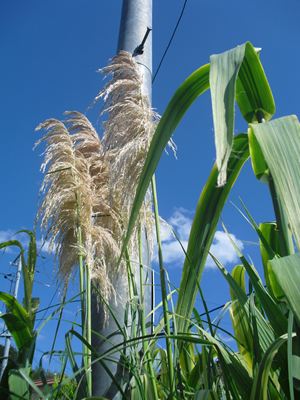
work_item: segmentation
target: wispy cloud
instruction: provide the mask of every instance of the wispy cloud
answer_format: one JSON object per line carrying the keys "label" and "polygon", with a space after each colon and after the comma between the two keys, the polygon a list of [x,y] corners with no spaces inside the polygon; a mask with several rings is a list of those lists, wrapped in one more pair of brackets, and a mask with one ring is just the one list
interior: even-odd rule
{"label": "wispy cloud", "polygon": [[44,253],[51,254],[55,254],[56,250],[56,246],[54,245],[51,246],[49,240],[38,239],[37,241],[37,245],[38,251],[40,251]]}
{"label": "wispy cloud", "polygon": [[[29,241],[29,236],[25,233],[22,232],[20,233],[11,229],[6,229],[8,230],[0,230],[0,243],[6,242],[12,240],[16,240],[20,241],[23,247],[27,248]],[[37,239],[37,248],[38,252],[41,252],[49,254],[54,254],[55,252],[55,247],[51,248],[49,240]],[[12,247],[10,246],[5,249],[6,252],[11,253],[17,251],[17,247]]]}
{"label": "wispy cloud", "polygon": [[[183,262],[185,257],[183,247],[186,251],[192,222],[191,213],[183,208],[180,208],[175,210],[171,217],[167,221],[161,220],[161,235],[164,261],[166,264],[179,265]],[[216,231],[210,251],[223,265],[231,264],[237,262],[238,258],[231,242],[227,234],[222,231]],[[232,239],[242,251],[243,248],[243,244],[234,234],[230,234],[231,239]],[[212,268],[216,267],[214,262],[210,256],[209,256],[206,263],[206,268]],[[174,235],[173,230],[175,231],[180,243],[179,242]]]}
{"label": "wispy cloud", "polygon": [[[8,230],[0,230],[0,243],[7,242],[12,240],[16,240],[20,241],[22,245],[26,246],[28,242],[28,239],[26,234],[21,232],[22,233],[16,233],[18,232],[11,229],[6,229]],[[3,249],[6,253],[17,253],[19,249],[15,246],[9,246]]]}
{"label": "wispy cloud", "polygon": [[11,230],[0,230],[0,243],[5,242],[11,240],[15,233]]}

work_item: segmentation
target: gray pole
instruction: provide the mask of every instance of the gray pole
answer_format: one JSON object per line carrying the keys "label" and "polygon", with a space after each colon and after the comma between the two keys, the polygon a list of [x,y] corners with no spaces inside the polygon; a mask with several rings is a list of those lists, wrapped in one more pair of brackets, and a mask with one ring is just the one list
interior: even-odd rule
{"label": "gray pole", "polygon": [[[9,353],[10,349],[11,341],[11,336],[7,335],[5,341],[5,345],[3,357],[4,357],[2,361],[0,373],[0,382],[8,362]],[[16,276],[16,280],[13,295],[13,297],[17,299],[18,292],[21,275],[22,265],[21,257],[20,255],[19,259]]]}
{"label": "gray pole", "polygon": [[[118,46],[118,51],[123,50],[132,53],[141,43],[147,31],[147,28],[152,28],[152,0],[123,0]],[[92,293],[92,327],[93,331],[99,334],[92,334],[92,345],[99,355],[114,345],[123,341],[123,337],[117,333],[119,328],[110,314],[108,321],[104,327],[103,322],[103,310],[97,302],[97,295]],[[140,69],[143,79],[143,94],[148,97],[151,105],[152,73],[152,36],[150,32],[144,45],[143,54],[135,57]],[[95,363],[92,368],[93,388],[93,396],[105,396],[110,399],[114,397],[116,391],[111,379],[99,363]],[[149,273],[147,281],[151,285],[145,286],[145,293],[146,313],[152,309],[153,296],[152,291],[152,274]],[[121,277],[114,282],[114,286],[119,296],[128,299],[128,286],[123,277]],[[111,305],[114,314],[121,326],[124,326],[124,321],[126,300],[121,305],[119,301],[117,306]],[[113,356],[115,361],[104,362],[110,371],[121,384],[118,377],[120,365],[117,372],[117,367],[120,356],[118,353]],[[139,270],[137,267],[135,277],[137,284],[139,281]],[[109,341],[103,342],[101,338],[109,337]],[[145,265],[150,265],[150,260],[144,260]],[[144,253],[147,254],[146,248]]]}

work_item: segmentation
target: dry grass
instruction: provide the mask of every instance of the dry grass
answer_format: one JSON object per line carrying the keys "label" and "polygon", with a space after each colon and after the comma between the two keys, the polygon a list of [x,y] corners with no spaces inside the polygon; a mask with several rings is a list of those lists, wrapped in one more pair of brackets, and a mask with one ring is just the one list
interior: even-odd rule
{"label": "dry grass", "polygon": [[[137,64],[129,53],[121,51],[102,72],[110,75],[111,79],[95,99],[104,98],[107,119],[104,123],[104,134],[101,140],[89,120],[79,112],[66,112],[66,118],[64,122],[54,119],[47,120],[38,126],[37,130],[44,130],[45,134],[37,143],[46,142],[46,148],[41,169],[45,175],[41,190],[44,195],[39,214],[40,221],[53,246],[57,246],[57,253],[59,257],[59,273],[66,283],[78,263],[78,254],[84,255],[85,261],[89,266],[92,278],[97,282],[102,294],[106,300],[110,300],[114,294],[113,283],[124,232],[126,228],[136,188],[155,125],[155,115],[141,91],[142,81]],[[150,200],[146,200],[139,221],[147,231],[147,238],[151,243],[152,231],[152,209]],[[131,259],[136,259],[135,233],[131,242],[129,251]],[[117,273],[125,272],[123,263]],[[78,239],[79,229],[82,237],[80,246]]]}

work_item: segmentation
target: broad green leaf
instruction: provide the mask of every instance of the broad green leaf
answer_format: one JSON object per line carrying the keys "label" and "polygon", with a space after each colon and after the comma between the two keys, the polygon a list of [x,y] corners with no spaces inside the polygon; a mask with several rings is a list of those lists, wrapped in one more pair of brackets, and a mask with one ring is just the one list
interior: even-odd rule
{"label": "broad green leaf", "polygon": [[286,213],[287,219],[295,238],[298,249],[300,249],[300,170],[299,165],[300,143],[300,125],[296,116],[288,116],[264,123],[258,124],[251,124],[250,128],[253,132],[259,144],[274,181],[276,192],[283,207]]}
{"label": "broad green leaf", "polygon": [[290,256],[289,256],[271,260],[269,262],[274,273],[290,306],[293,311],[298,322],[299,325],[300,321],[300,294],[299,290],[300,284],[300,254],[295,254]]}
{"label": "broad green leaf", "polygon": [[250,400],[268,400],[268,383],[270,375],[271,368],[274,358],[278,352],[280,348],[287,340],[287,334],[285,334],[276,339],[265,353],[263,358],[256,373],[252,389],[251,394]]}
{"label": "broad green leaf", "polygon": [[[274,340],[274,331],[273,329],[260,312],[255,305],[255,304],[250,307],[251,303],[250,300],[245,293],[229,273],[222,265],[218,260],[214,258],[214,261],[228,283],[230,287],[231,292],[233,292],[241,307],[243,307],[244,311],[246,314],[250,325],[253,330],[253,339],[255,343],[257,349],[260,353],[266,351],[271,344]],[[254,332],[253,321],[255,319],[256,329]]]}
{"label": "broad green leaf", "polygon": [[[38,388],[34,382],[30,377],[30,368],[20,368],[17,370],[10,370],[9,384],[10,390],[14,392],[19,396],[26,387],[28,392],[24,392],[23,396],[24,400],[31,399],[31,397],[28,388],[30,387],[32,392],[38,395],[38,398],[42,400],[46,400],[46,397],[42,391]],[[16,395],[15,400],[20,399]]]}
{"label": "broad green leaf", "polygon": [[86,397],[81,400],[109,400],[105,397],[101,397],[93,396],[91,397]]}
{"label": "broad green leaf", "polygon": [[[280,299],[283,295],[282,289],[278,283],[273,271],[268,262],[275,257],[273,254],[272,256],[266,247],[260,239],[260,250],[263,263],[265,279],[267,287],[270,292],[275,298]],[[258,226],[264,238],[268,244],[275,254],[280,254],[279,233],[277,229],[276,223],[263,223]]]}
{"label": "broad green leaf", "polygon": [[1,314],[0,317],[5,323],[9,332],[12,335],[18,349],[20,350],[25,348],[26,347],[30,346],[31,343],[33,339],[33,336],[29,325],[23,322],[25,321],[10,313],[5,313],[7,314]]}
{"label": "broad green leaf", "polygon": [[[30,398],[29,385],[26,381],[20,374],[19,371],[21,370],[16,370],[12,369],[9,373],[8,384],[9,382],[9,389],[12,394],[10,395],[10,399],[13,400],[18,400],[21,398],[25,400],[29,400]],[[27,368],[23,369],[29,374],[31,369]]]}
{"label": "broad green leaf", "polygon": [[17,301],[15,297],[10,294],[2,292],[0,292],[0,301],[2,301],[6,306],[8,311],[18,318],[20,320],[30,327],[31,327],[31,320],[28,313],[27,312],[23,306]]}
{"label": "broad green leaf", "polygon": [[[32,274],[28,270],[24,255],[24,249],[20,241],[16,240],[11,240],[6,242],[0,243],[0,249],[3,249],[12,246],[18,247],[20,250],[20,254],[22,265],[22,271],[24,282],[24,303],[26,310],[30,313],[31,308],[30,307],[30,299],[32,290],[33,278]],[[29,234],[30,231],[20,231],[16,233],[18,233],[25,232]]]}
{"label": "broad green leaf", "polygon": [[185,259],[178,298],[176,313],[180,317],[177,322],[177,332],[185,332],[188,330],[189,322],[188,320],[192,312],[197,294],[198,288],[197,284],[200,280],[213,239],[219,218],[228,195],[237,178],[242,167],[249,155],[247,135],[242,134],[234,138],[233,152],[228,165],[228,180],[225,186],[221,187],[217,187],[218,170],[216,164],[213,168],[199,199],[190,234],[187,251],[187,255]]}
{"label": "broad green leaf", "polygon": [[198,391],[195,396],[195,400],[211,400],[217,398],[217,393],[211,391],[206,389],[207,390],[202,389]]}
{"label": "broad green leaf", "polygon": [[277,336],[282,335],[287,329],[287,321],[280,308],[268,292],[264,287],[262,282],[257,271],[254,266],[249,263],[240,250],[236,244],[228,234],[228,237],[236,251],[242,263],[245,268],[250,280],[252,285],[255,290],[256,295],[259,300],[260,304],[268,318],[272,327]]}
{"label": "broad green leaf", "polygon": [[210,84],[215,135],[215,139],[217,160],[216,160],[219,172],[218,185],[221,186],[225,184],[226,178],[227,165],[231,151],[234,132],[234,103],[236,98],[241,111],[246,120],[249,122],[260,120],[261,118],[268,119],[275,113],[275,107],[273,97],[257,53],[251,43],[248,42],[228,51],[210,57]]}
{"label": "broad green leaf", "polygon": [[[227,348],[222,342],[216,339],[206,331],[200,327],[197,328],[202,332],[204,338],[214,346],[217,351],[218,355],[218,359],[220,363],[222,370],[222,375],[227,385],[230,389],[232,395],[236,395],[232,398],[239,398],[248,399],[251,388],[252,380],[247,370],[236,353],[234,353]],[[189,340],[189,335],[186,340]],[[201,343],[201,340],[198,341]]]}
{"label": "broad green leaf", "polygon": [[248,42],[244,44],[245,48],[245,54],[243,62],[239,71],[236,87],[236,101],[243,116],[248,123],[255,122],[259,122],[263,119],[267,121],[271,119],[276,110],[273,95],[263,68],[259,58],[259,54],[258,49],[255,49],[251,43]]}
{"label": "broad green leaf", "polygon": [[150,146],[145,162],[143,170],[140,177],[127,228],[127,232],[123,242],[123,246],[121,256],[123,256],[128,243],[129,239],[137,218],[146,193],[161,156],[174,131],[188,109],[197,98],[209,88],[209,64],[203,66],[190,75],[177,90],[173,96],[160,120],[153,137]]}
{"label": "broad green leaf", "polygon": [[269,181],[269,170],[260,147],[256,138],[251,129],[248,130],[249,142],[249,148],[251,160],[252,168],[255,175],[257,179],[261,180],[263,182],[268,183]]}
{"label": "broad green leaf", "polygon": [[29,243],[28,253],[27,264],[28,269],[31,274],[34,274],[36,263],[37,254],[36,239],[35,233],[29,230],[24,230],[26,229],[16,232],[19,233],[26,233],[29,237],[30,240]]}
{"label": "broad green leaf", "polygon": [[0,300],[3,301],[7,308],[8,313],[0,315],[0,317],[4,320],[9,331],[13,337],[17,347],[20,352],[19,355],[20,361],[21,359],[25,362],[26,360],[30,361],[33,355],[33,351],[35,340],[35,335],[33,331],[33,326],[32,321],[24,307],[11,295],[7,293],[0,292]]}
{"label": "broad green leaf", "polygon": [[212,106],[215,135],[216,155],[216,161],[219,171],[218,182],[218,186],[222,186],[226,181],[227,164],[230,156],[232,146],[234,130],[234,106],[236,83],[238,73],[244,58],[245,46],[238,46],[236,48],[217,55],[210,56],[210,83]]}
{"label": "broad green leaf", "polygon": [[[240,302],[234,290],[230,287],[230,293],[232,301],[230,310],[230,314],[234,331],[234,334],[237,340],[237,344],[240,352],[248,368],[249,373],[252,374],[253,350],[253,337],[252,330],[250,326],[248,317],[247,312],[245,308],[247,303],[243,304]],[[233,268],[231,275],[237,284],[246,295],[245,282],[245,269],[243,266],[239,265]]]}
{"label": "broad green leaf", "polygon": [[300,358],[299,356],[293,355],[292,358],[292,372],[294,377],[298,380],[300,380]]}
{"label": "broad green leaf", "polygon": [[101,397],[93,396],[91,397],[86,397],[83,399],[81,400],[109,400],[105,397]]}

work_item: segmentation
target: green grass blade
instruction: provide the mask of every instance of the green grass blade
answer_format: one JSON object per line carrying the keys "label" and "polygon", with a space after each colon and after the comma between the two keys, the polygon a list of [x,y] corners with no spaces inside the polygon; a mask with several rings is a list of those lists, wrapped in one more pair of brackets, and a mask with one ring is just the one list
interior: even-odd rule
{"label": "green grass blade", "polygon": [[282,289],[278,283],[276,278],[273,272],[268,263],[268,261],[274,258],[275,254],[280,254],[279,234],[276,223],[263,223],[258,226],[260,231],[267,243],[273,251],[273,255],[267,249],[262,240],[260,240],[260,249],[263,265],[266,284],[269,291],[276,299],[280,299],[283,295]]}
{"label": "green grass blade", "polygon": [[252,323],[251,327],[254,328],[253,325],[254,317],[255,319],[255,324],[256,332],[253,328],[253,333],[254,339],[259,347],[257,346],[257,352],[266,351],[271,344],[274,340],[274,333],[272,328],[268,322],[265,319],[259,310],[255,307],[254,303],[250,310],[250,300],[245,293],[233,278],[217,259],[215,259],[212,254],[213,259],[227,281],[229,285],[232,292],[233,292],[241,306],[242,306],[250,324]]}
{"label": "green grass blade", "polygon": [[[248,371],[252,371],[253,355],[253,335],[252,330],[250,326],[248,318],[244,308],[246,304],[241,304],[233,289],[230,288],[230,292],[232,303],[230,310],[230,314],[233,327],[238,346],[240,353],[248,367]],[[233,278],[246,295],[245,282],[245,269],[242,265],[238,265],[233,269],[231,274]]]}
{"label": "green grass blade", "polygon": [[194,305],[198,289],[197,285],[200,280],[206,261],[209,249],[211,245],[220,215],[229,193],[236,180],[243,165],[249,156],[247,135],[242,134],[234,138],[234,142],[232,155],[229,160],[228,169],[228,179],[225,186],[217,188],[217,181],[218,171],[216,165],[213,168],[205,186],[200,196],[190,234],[187,252],[187,256],[184,263],[183,272],[181,280],[177,305],[176,314],[183,317],[177,321],[177,328],[178,332],[183,332],[187,331],[189,324],[187,320],[191,315]]}
{"label": "green grass blade", "polygon": [[173,397],[175,391],[174,368],[172,349],[172,346],[169,338],[171,330],[170,323],[170,319],[168,305],[167,297],[168,295],[166,285],[166,273],[164,267],[162,250],[162,246],[160,236],[160,229],[159,216],[155,177],[152,177],[151,185],[153,197],[153,202],[155,223],[156,237],[158,249],[158,253],[160,274],[161,292],[163,307],[163,312],[164,322],[166,334],[166,345],[168,361],[168,377],[170,388],[170,392]]}
{"label": "green grass blade", "polygon": [[290,309],[289,313],[288,322],[288,336],[287,349],[288,369],[289,388],[290,394],[290,400],[294,400],[293,378],[293,363],[292,344],[292,340],[293,326],[294,318],[293,313]]}
{"label": "green grass blade", "polygon": [[275,356],[280,348],[287,340],[287,334],[285,334],[276,339],[268,349],[265,353],[255,376],[251,394],[250,400],[268,400],[268,382],[270,374],[272,364]]}
{"label": "green grass blade", "polygon": [[258,141],[274,181],[276,192],[283,207],[286,212],[287,219],[295,238],[298,249],[300,249],[300,171],[299,166],[300,142],[300,125],[296,116],[289,116],[261,124],[251,124],[250,126]]}
{"label": "green grass blade", "polygon": [[[56,341],[58,334],[62,318],[64,309],[64,306],[63,306],[62,306],[60,310],[56,327],[52,343],[50,353],[49,361],[49,365],[50,365],[56,342]],[[63,296],[62,303],[62,305],[66,304],[65,303],[66,297],[66,291]]]}
{"label": "green grass blade", "polygon": [[252,285],[259,300],[275,332],[279,336],[287,331],[287,320],[280,309],[278,305],[264,287],[262,282],[255,267],[248,262],[245,257],[241,252],[236,244],[232,239],[229,234],[228,237],[236,251],[242,263],[246,270]]}
{"label": "green grass blade", "polygon": [[128,244],[130,236],[136,221],[139,211],[152,178],[161,156],[168,142],[179,123],[188,109],[197,98],[209,88],[209,63],[198,69],[189,76],[177,90],[168,105],[155,131],[148,153],[143,170],[140,177],[129,221],[126,235],[123,242],[123,247],[121,253],[122,257]]}

